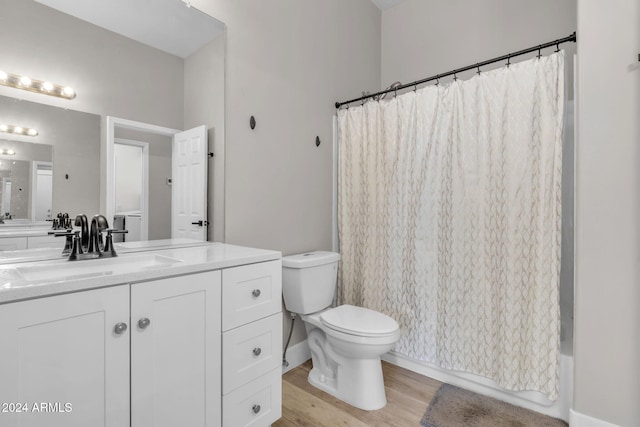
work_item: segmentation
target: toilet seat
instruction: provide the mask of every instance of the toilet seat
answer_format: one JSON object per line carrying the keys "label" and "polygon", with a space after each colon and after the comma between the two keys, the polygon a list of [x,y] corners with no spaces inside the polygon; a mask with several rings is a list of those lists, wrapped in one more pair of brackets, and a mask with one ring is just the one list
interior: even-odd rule
{"label": "toilet seat", "polygon": [[381,337],[393,335],[397,333],[399,329],[398,323],[390,317],[382,313],[370,309],[348,305],[342,305],[335,308],[327,310],[321,313],[319,317],[322,324],[326,327],[339,332],[364,337]]}

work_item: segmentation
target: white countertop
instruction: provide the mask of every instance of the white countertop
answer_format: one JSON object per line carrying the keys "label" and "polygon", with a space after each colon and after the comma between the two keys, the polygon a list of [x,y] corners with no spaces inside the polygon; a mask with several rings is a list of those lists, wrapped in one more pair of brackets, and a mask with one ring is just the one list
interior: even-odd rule
{"label": "white countertop", "polygon": [[[60,238],[60,246],[57,248],[42,248],[11,250],[0,251],[0,265],[27,262],[46,261],[50,261],[66,259],[69,255],[63,255],[62,250],[64,246],[64,239]],[[123,242],[114,244],[117,254],[121,254],[161,249],[170,249],[184,247],[200,246],[209,243],[192,239],[180,238],[175,239],[164,239],[145,241]]]}
{"label": "white countertop", "polygon": [[[244,247],[219,243],[199,242],[198,246],[177,247],[154,250],[147,250],[122,254],[117,257],[78,261],[56,260],[0,265],[0,304],[41,297],[150,280],[166,277],[219,269],[248,264],[280,259],[281,253],[276,251]],[[155,244],[149,243],[150,248]]]}

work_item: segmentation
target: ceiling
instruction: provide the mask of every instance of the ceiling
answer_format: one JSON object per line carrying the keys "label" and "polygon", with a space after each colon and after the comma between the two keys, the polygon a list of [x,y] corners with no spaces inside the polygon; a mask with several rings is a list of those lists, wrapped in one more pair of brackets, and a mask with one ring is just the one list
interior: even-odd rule
{"label": "ceiling", "polygon": [[36,0],[37,2],[119,34],[180,57],[185,58],[223,32],[225,27],[223,23],[192,7],[187,7],[188,1],[182,0],[93,0],[89,1],[69,0]]}
{"label": "ceiling", "polygon": [[402,1],[404,0],[371,0],[379,9],[383,11],[396,5]]}

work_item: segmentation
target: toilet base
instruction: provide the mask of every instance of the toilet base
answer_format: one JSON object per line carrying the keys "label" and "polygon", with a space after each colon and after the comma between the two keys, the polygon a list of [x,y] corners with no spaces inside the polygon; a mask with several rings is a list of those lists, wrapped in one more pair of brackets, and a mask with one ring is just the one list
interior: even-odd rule
{"label": "toilet base", "polygon": [[309,383],[321,390],[357,408],[370,411],[383,408],[387,404],[380,358],[375,359],[354,360],[338,366],[338,370],[335,376],[331,377],[323,374],[321,370],[314,367],[310,372],[308,378]]}

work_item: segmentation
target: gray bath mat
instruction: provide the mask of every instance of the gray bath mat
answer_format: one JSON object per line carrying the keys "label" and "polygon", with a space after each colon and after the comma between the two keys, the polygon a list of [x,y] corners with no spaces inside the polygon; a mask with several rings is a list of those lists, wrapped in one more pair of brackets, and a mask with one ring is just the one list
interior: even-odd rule
{"label": "gray bath mat", "polygon": [[439,389],[430,404],[421,421],[422,427],[568,427],[567,423],[561,420],[549,417],[530,410],[518,407],[498,400],[462,389],[445,383]]}

